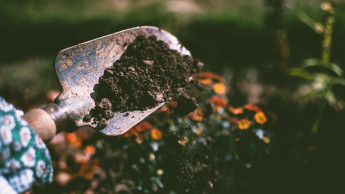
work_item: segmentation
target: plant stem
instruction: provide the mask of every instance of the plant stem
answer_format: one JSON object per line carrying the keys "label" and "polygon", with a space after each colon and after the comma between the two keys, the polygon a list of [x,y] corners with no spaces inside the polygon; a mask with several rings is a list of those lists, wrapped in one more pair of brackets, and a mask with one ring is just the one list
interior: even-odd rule
{"label": "plant stem", "polygon": [[312,132],[313,134],[317,134],[318,132],[320,122],[322,118],[323,112],[324,109],[326,104],[323,101],[322,103],[319,107],[318,105],[318,110],[317,115],[312,128]]}
{"label": "plant stem", "polygon": [[329,2],[329,5],[331,5],[331,8],[326,10],[327,14],[325,21],[323,36],[322,47],[323,48],[322,55],[322,62],[327,68],[330,64],[330,54],[331,50],[332,38],[333,25],[335,21],[334,14],[335,16],[335,12],[334,9],[335,3],[333,2]]}

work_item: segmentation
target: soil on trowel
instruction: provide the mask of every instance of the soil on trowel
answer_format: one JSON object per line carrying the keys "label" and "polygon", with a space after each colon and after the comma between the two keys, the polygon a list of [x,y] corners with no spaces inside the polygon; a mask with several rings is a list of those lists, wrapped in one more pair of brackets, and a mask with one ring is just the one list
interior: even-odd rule
{"label": "soil on trowel", "polygon": [[182,109],[177,111],[181,115],[187,114],[196,108],[196,101],[186,93],[186,89],[190,83],[191,77],[200,70],[202,63],[189,56],[182,56],[177,50],[171,50],[165,42],[157,40],[155,36],[144,37],[139,35],[127,48],[123,55],[110,67],[105,70],[103,76],[100,77],[99,82],[94,88],[95,92],[91,95],[95,102],[96,106],[84,117],[84,121],[96,123],[99,120],[97,128],[101,129],[107,126],[107,121],[113,117],[115,112],[122,112],[138,110],[143,111],[154,107],[163,102],[176,98]]}

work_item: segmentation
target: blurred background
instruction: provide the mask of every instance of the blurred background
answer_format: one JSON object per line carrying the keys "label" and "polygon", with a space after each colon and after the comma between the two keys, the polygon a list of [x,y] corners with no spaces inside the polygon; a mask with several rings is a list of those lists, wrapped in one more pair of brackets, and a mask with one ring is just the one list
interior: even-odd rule
{"label": "blurred background", "polygon": [[[236,176],[230,173],[227,177],[231,188],[219,186],[217,191],[223,193],[340,193],[345,192],[342,186],[345,158],[343,149],[345,145],[345,114],[343,109],[345,96],[345,83],[343,73],[345,66],[345,4],[342,0],[326,3],[322,0],[135,0],[49,0],[0,0],[0,95],[20,109],[25,111],[52,101],[59,92],[60,88],[53,66],[54,57],[61,50],[67,47],[128,28],[143,25],[157,26],[174,34],[191,52],[193,56],[205,63],[204,70],[218,74],[225,78],[228,91],[225,96],[233,107],[255,104],[273,114],[275,119],[271,127],[274,138],[269,153],[254,159],[255,167],[242,171],[236,171]],[[215,189],[202,192],[214,193]],[[164,193],[168,190],[157,190]]]}
{"label": "blurred background", "polygon": [[[248,0],[244,1],[220,0],[213,1],[205,0],[194,1],[190,0],[155,1],[151,0],[140,1],[130,0],[110,0],[94,1],[88,0],[72,1],[54,0],[49,2],[37,0],[24,1],[6,1],[2,0],[0,8],[1,42],[0,59],[2,78],[0,86],[2,90],[11,85],[21,88],[33,88],[30,93],[35,93],[38,88],[52,88],[57,87],[53,80],[47,79],[54,75],[54,71],[45,64],[51,64],[57,52],[64,48],[92,39],[131,27],[143,25],[151,25],[160,27],[176,35],[192,52],[194,56],[206,64],[205,68],[217,72],[222,72],[226,69],[231,69],[252,67],[271,72],[279,54],[274,45],[277,38],[272,36],[272,30],[279,28],[285,29],[288,35],[287,42],[290,51],[288,64],[296,66],[306,58],[317,57],[321,51],[320,42],[322,38],[306,25],[298,18],[297,13],[303,11],[316,20],[321,20],[323,15],[320,5],[321,1],[292,1]],[[336,22],[334,28],[334,43],[332,47],[332,59],[341,64],[345,63],[342,51],[345,47],[342,43],[344,38],[344,7],[341,2],[337,7]],[[9,66],[20,66],[22,75],[15,78],[20,80],[27,79],[24,87],[22,82],[11,83],[12,70]],[[40,74],[40,83],[35,82],[34,75]],[[26,72],[36,68],[36,72]]]}
{"label": "blurred background", "polygon": [[[316,33],[298,18],[298,13],[304,12],[317,21],[323,21],[324,14],[320,7],[321,0],[305,0],[301,1],[285,0],[246,0],[242,1],[228,0],[146,0],[142,1],[132,0],[103,0],[99,1],[85,0],[66,1],[62,0],[43,1],[37,0],[22,1],[16,0],[12,1],[0,0],[0,32],[1,36],[0,59],[1,77],[0,88],[1,94],[10,97],[14,96],[21,97],[30,96],[41,101],[41,92],[50,89],[58,89],[57,80],[51,78],[55,76],[52,63],[57,52],[67,47],[92,39],[131,27],[143,25],[152,25],[165,29],[178,37],[187,48],[192,51],[193,55],[205,63],[205,69],[219,73],[229,70],[235,76],[242,76],[240,72],[248,68],[254,68],[267,73],[268,77],[281,77],[273,71],[290,66],[298,66],[305,58],[315,58],[319,56],[321,51],[320,41],[323,37]],[[336,18],[332,48],[332,60],[340,65],[345,63],[345,58],[342,52],[344,48],[345,19],[344,4],[340,2],[337,6]],[[286,64],[279,64],[282,56],[286,54]],[[24,96],[14,94],[17,92],[26,94]],[[277,31],[283,31],[281,35],[277,35]]]}

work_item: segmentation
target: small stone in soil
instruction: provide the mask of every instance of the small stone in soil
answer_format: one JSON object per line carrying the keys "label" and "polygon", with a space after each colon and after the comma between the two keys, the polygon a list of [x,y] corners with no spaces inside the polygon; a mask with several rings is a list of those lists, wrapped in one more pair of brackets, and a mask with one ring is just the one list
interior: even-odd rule
{"label": "small stone in soil", "polygon": [[99,129],[102,129],[106,127],[108,124],[107,120],[104,118],[102,118],[97,125],[98,130]]}

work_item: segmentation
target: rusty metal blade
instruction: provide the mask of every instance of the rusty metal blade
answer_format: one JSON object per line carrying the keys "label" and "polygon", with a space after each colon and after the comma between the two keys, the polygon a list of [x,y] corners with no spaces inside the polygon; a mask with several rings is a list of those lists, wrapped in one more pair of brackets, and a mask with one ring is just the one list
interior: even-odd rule
{"label": "rusty metal blade", "polygon": [[[119,59],[126,49],[128,45],[132,43],[138,35],[149,36],[154,35],[159,40],[166,42],[170,48],[178,51],[183,55],[191,55],[189,51],[179,43],[176,37],[169,33],[156,27],[146,26],[142,26],[125,30],[82,43],[65,49],[59,52],[55,61],[55,68],[62,88],[62,92],[56,100],[57,103],[67,115],[68,119],[72,122],[75,127],[89,126],[95,129],[97,125],[90,122],[84,122],[83,117],[90,112],[91,109],[95,107],[95,103],[90,94],[94,92],[93,87],[97,84],[105,69],[113,65],[114,62]],[[155,107],[144,111],[139,111],[117,112],[114,117],[110,119],[107,127],[98,131],[107,135],[121,135],[163,105],[163,102]]]}

